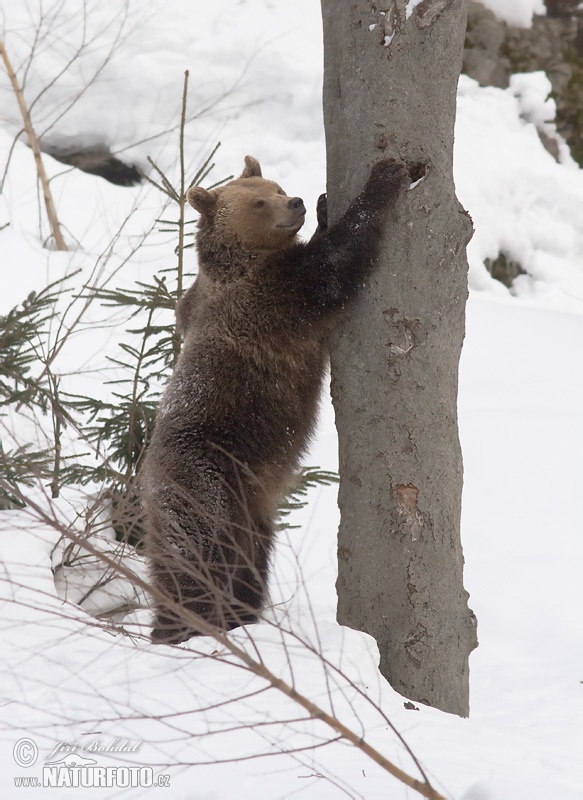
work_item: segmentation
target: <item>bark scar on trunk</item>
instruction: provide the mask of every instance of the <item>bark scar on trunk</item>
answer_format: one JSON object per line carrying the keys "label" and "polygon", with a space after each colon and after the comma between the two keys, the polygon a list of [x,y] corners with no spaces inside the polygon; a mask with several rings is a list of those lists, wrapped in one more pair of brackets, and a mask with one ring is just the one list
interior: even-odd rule
{"label": "bark scar on trunk", "polygon": [[396,0],[392,0],[389,6],[384,11],[380,11],[379,27],[381,34],[381,45],[385,47],[389,47],[396,33],[400,21],[400,17],[397,9]]}
{"label": "bark scar on trunk", "polygon": [[389,346],[389,350],[392,356],[402,356],[407,354],[412,350],[415,345],[415,334],[416,328],[415,323],[420,322],[417,320],[411,322],[407,320],[403,320],[402,332],[403,339],[400,344],[392,343]]}
{"label": "bark scar on trunk", "polygon": [[425,522],[424,515],[419,511],[418,506],[419,489],[414,484],[399,484],[394,487],[393,492],[397,506],[397,512],[403,519],[403,527],[410,535],[412,541],[416,541],[420,538],[424,528]]}
{"label": "bark scar on trunk", "polygon": [[[419,623],[417,627],[404,642],[404,648],[408,656],[417,666],[421,666],[424,651],[429,635],[426,627]],[[420,697],[418,701],[431,706],[429,701]]]}
{"label": "bark scar on trunk", "polygon": [[389,341],[387,345],[388,354],[387,358],[392,381],[396,383],[399,379],[401,375],[401,366],[399,362],[402,358],[409,355],[416,347],[418,334],[421,328],[421,321],[417,319],[410,320],[405,318],[401,319],[396,319],[397,309],[392,308],[382,312],[390,318],[393,329],[390,334],[390,338],[394,341]]}
{"label": "bark scar on trunk", "polygon": [[434,24],[444,11],[448,10],[453,5],[453,0],[425,0],[415,9],[416,13],[415,23],[419,29],[425,29]]}

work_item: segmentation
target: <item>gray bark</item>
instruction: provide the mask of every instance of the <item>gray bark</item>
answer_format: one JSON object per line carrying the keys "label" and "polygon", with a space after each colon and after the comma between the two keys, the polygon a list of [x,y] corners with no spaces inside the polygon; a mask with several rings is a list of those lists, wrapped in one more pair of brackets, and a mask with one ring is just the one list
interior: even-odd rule
{"label": "gray bark", "polygon": [[409,698],[463,716],[469,714],[469,654],[477,643],[474,617],[468,608],[462,577],[463,559],[460,538],[462,464],[457,425],[457,373],[464,333],[467,290],[466,244],[471,235],[471,222],[457,200],[453,183],[452,158],[457,82],[461,67],[466,17],[465,0],[424,0],[406,20],[406,0],[322,0],[324,31],[324,99],[330,220],[337,219],[364,183],[373,162],[388,155],[428,166],[427,177],[399,201],[397,211],[386,227],[386,246],[373,275],[340,321],[331,344],[332,389],[340,451],[338,622],[369,632],[379,642],[382,672],[396,690]]}

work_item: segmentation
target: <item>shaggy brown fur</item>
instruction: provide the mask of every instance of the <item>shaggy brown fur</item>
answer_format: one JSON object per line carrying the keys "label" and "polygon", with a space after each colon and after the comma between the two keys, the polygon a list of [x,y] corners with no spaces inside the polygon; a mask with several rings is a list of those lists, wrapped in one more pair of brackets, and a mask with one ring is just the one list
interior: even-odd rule
{"label": "shaggy brown fur", "polygon": [[[241,178],[212,191],[192,187],[187,198],[201,215],[197,237],[199,275],[177,307],[177,322],[184,341],[183,350],[160,407],[144,470],[144,499],[148,522],[147,550],[154,584],[170,598],[223,630],[256,620],[266,596],[267,577],[277,509],[298,467],[315,423],[319,394],[327,360],[326,340],[336,313],[356,291],[373,266],[385,216],[410,180],[406,166],[391,158],[375,164],[366,185],[339,223],[327,230],[325,198],[319,200],[317,232],[308,244],[296,238],[306,211],[301,198],[289,198],[276,183],[263,179],[258,161],[248,156]],[[159,603],[151,637],[157,642],[178,642],[198,633]]]}

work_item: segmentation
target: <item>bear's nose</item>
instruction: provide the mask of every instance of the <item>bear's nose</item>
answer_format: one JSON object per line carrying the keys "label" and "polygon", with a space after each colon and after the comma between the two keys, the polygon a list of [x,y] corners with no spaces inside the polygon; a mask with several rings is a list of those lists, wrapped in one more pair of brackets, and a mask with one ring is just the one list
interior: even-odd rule
{"label": "bear's nose", "polygon": [[288,208],[296,210],[305,209],[304,204],[302,198],[297,197],[289,198],[288,205],[287,203]]}

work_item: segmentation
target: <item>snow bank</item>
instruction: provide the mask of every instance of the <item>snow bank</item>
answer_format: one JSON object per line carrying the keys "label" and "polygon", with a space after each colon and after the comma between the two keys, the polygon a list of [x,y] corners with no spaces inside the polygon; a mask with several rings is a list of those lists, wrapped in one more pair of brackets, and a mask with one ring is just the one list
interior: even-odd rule
{"label": "snow bank", "polygon": [[573,311],[583,311],[583,231],[581,224],[583,201],[583,174],[563,149],[563,163],[558,164],[545,149],[537,132],[537,124],[552,133],[553,104],[548,99],[551,84],[543,73],[514,76],[509,89],[483,88],[466,76],[460,77],[454,165],[457,192],[461,201],[470,212],[475,226],[475,234],[468,248],[471,289],[486,291],[502,297],[508,292],[489,276],[484,266],[486,259],[494,260],[501,252],[522,266],[528,275],[517,278],[512,292],[521,299]]}
{"label": "snow bank", "polygon": [[532,19],[533,15],[546,15],[546,8],[544,4],[544,0],[480,0],[481,3],[492,11],[500,19],[506,22],[510,25],[518,27],[530,27],[532,23]]}

